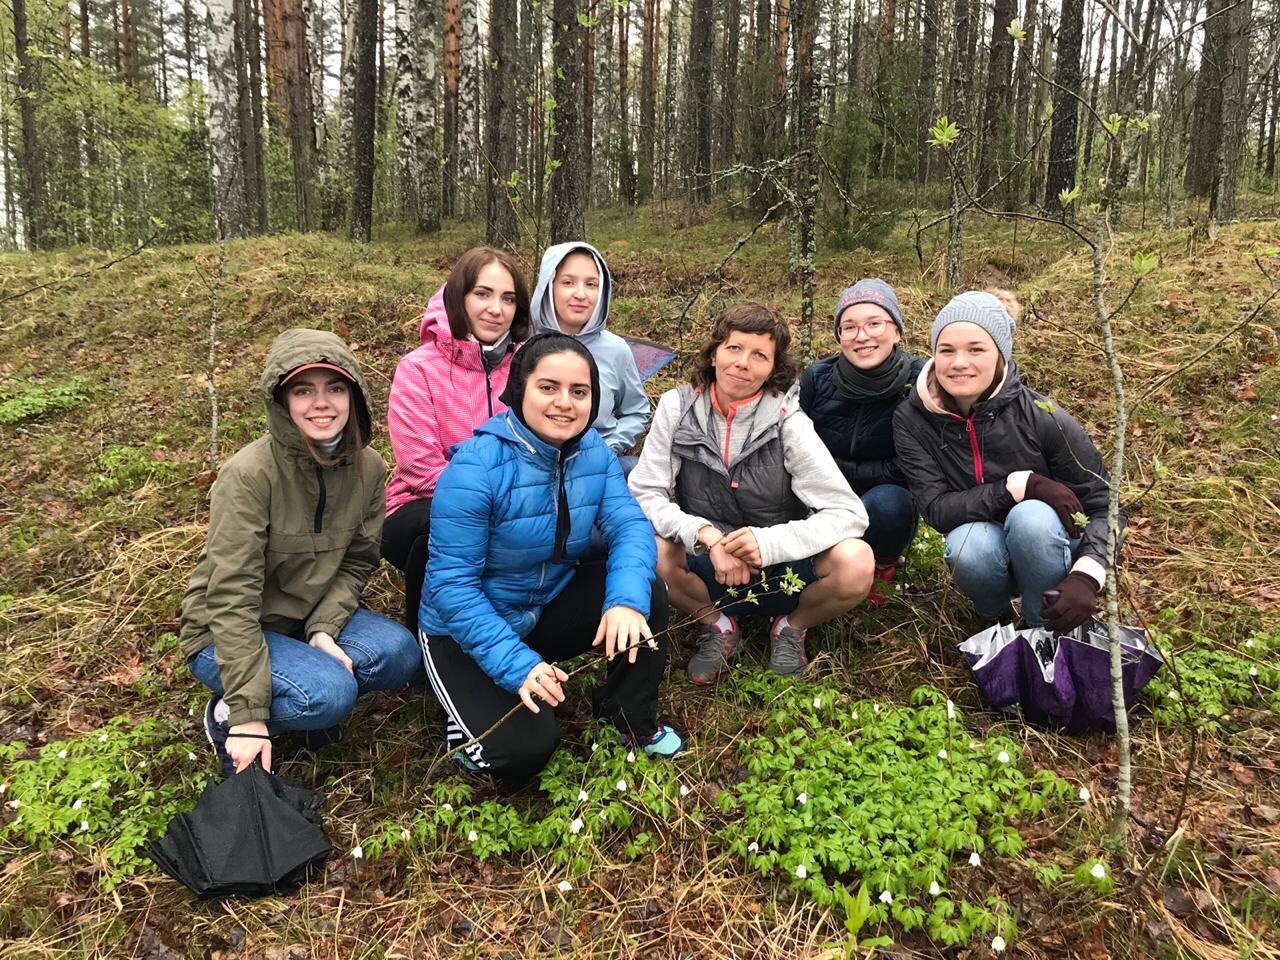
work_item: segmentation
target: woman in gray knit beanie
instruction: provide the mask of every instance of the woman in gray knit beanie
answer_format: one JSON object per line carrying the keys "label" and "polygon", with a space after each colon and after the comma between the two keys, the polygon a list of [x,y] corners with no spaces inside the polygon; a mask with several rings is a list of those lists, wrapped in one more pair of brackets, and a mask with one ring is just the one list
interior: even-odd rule
{"label": "woman in gray knit beanie", "polygon": [[1004,290],[966,292],[954,298],[939,312],[931,331],[933,357],[920,374],[910,397],[895,413],[895,445],[916,504],[926,521],[946,537],[945,558],[958,586],[983,620],[1011,620],[1010,597],[1022,595],[1021,615],[1028,624],[1065,632],[1082,624],[1094,613],[1109,561],[1107,547],[1108,480],[1101,455],[1080,425],[1065,411],[1023,385],[1012,357],[1013,335],[1021,312],[1015,298]]}

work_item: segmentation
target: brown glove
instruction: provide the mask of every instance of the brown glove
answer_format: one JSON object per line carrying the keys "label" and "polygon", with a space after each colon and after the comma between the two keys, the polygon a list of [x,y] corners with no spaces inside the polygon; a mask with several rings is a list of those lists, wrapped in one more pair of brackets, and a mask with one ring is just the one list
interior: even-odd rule
{"label": "brown glove", "polygon": [[1076,571],[1068,574],[1055,589],[1043,593],[1041,614],[1047,626],[1056,633],[1066,633],[1086,622],[1096,612],[1099,589],[1093,578],[1082,572]]}
{"label": "brown glove", "polygon": [[1083,507],[1077,496],[1068,486],[1033,472],[1028,478],[1026,483],[1024,499],[1038,500],[1044,502],[1053,508],[1070,538],[1077,539],[1082,535],[1082,531],[1075,518],[1075,514],[1083,513]]}

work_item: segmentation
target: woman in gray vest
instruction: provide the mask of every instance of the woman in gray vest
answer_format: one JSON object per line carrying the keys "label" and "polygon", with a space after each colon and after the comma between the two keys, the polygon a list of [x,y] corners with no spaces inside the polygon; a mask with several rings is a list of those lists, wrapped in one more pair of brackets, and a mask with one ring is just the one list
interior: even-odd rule
{"label": "woman in gray vest", "polygon": [[[696,359],[690,383],[662,395],[639,461],[628,484],[657,533],[658,572],[667,585],[670,602],[700,623],[698,647],[686,670],[692,683],[709,684],[726,668],[741,642],[738,615],[771,616],[770,668],[785,675],[799,673],[807,663],[805,632],[851,609],[868,596],[874,567],[873,551],[859,538],[867,528],[867,514],[798,402],[797,366],[788,353],[791,332],[779,312],[757,303],[729,307],[714,322],[711,337]],[[749,589],[758,603],[745,600]]]}

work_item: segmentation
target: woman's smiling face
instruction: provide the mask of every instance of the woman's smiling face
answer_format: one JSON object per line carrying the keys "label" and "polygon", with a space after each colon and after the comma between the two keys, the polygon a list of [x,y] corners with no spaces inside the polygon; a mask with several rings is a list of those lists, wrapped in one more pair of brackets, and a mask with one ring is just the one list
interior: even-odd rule
{"label": "woman's smiling face", "polygon": [[538,362],[526,381],[522,403],[523,422],[543,441],[557,447],[584,432],[589,425],[592,403],[590,366],[583,357],[573,352],[566,351],[544,355]]}
{"label": "woman's smiling face", "polygon": [[842,353],[849,362],[859,369],[869,370],[877,367],[889,357],[897,343],[901,342],[901,335],[889,314],[880,306],[870,303],[853,304],[841,314],[839,326],[839,342]]}
{"label": "woman's smiling face", "polygon": [[934,367],[939,385],[956,401],[958,406],[967,413],[974,403],[993,383],[1000,355],[992,338],[982,327],[970,322],[955,322],[944,327],[938,337],[934,352]]}

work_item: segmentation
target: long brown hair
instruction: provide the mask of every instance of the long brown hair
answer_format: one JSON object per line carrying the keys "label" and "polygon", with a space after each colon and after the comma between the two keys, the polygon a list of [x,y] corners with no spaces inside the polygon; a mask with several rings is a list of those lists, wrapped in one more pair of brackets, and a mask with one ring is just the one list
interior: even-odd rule
{"label": "long brown hair", "polygon": [[709,340],[694,360],[690,381],[695,388],[709,388],[715,381],[714,356],[720,345],[734,332],[768,335],[774,341],[775,349],[773,370],[762,389],[775,393],[782,393],[791,387],[799,373],[799,366],[788,353],[791,337],[789,326],[781,314],[773,308],[757,303],[745,303],[729,307],[717,316],[713,324]]}
{"label": "long brown hair", "polygon": [[477,246],[467,251],[458,259],[447,277],[444,294],[444,303],[452,336],[458,340],[466,340],[471,334],[465,307],[465,298],[476,284],[480,271],[490,264],[496,262],[509,272],[512,278],[516,302],[516,310],[511,329],[512,339],[518,343],[528,338],[531,326],[530,309],[530,294],[519,266],[509,252],[486,246]]}

